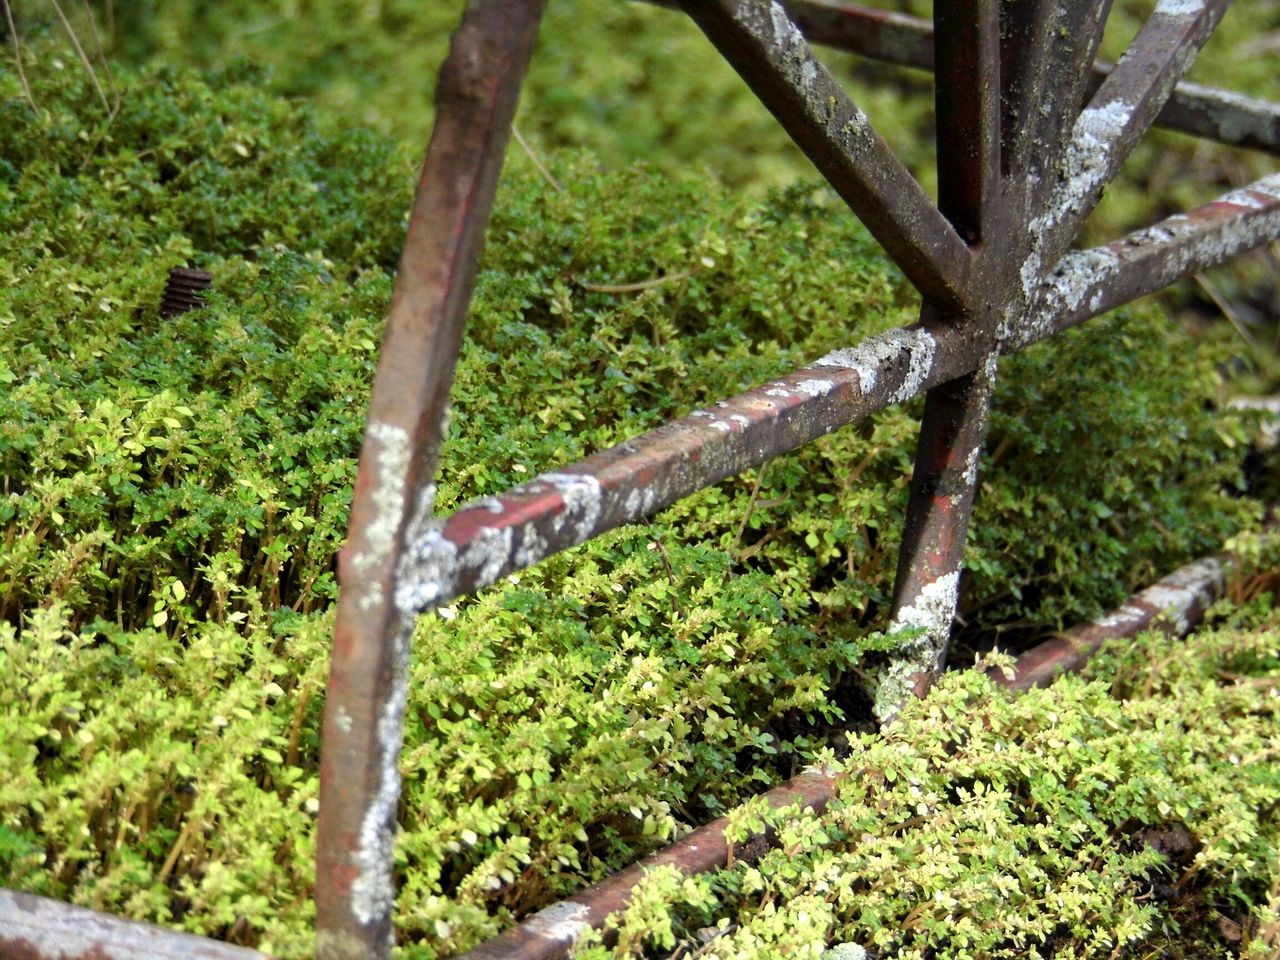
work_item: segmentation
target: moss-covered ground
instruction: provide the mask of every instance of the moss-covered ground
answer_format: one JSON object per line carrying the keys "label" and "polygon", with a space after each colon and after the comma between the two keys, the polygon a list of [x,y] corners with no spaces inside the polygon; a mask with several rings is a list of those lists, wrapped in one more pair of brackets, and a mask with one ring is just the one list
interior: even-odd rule
{"label": "moss-covered ground", "polygon": [[[20,20],[28,102],[12,58],[0,65],[0,530],[0,883],[300,957],[309,952],[318,745],[334,579],[376,350],[412,185],[425,89],[458,5],[344,4],[238,5],[115,3],[116,41],[96,85],[53,22]],[[788,820],[786,858],[684,887],[656,877],[616,952],[668,954],[706,928],[729,929],[703,956],[803,956],[835,941],[856,942],[884,956],[1157,954],[1178,939],[1264,956],[1275,935],[1274,615],[1258,601],[1185,649],[1140,644],[1077,681],[1013,704],[970,674],[952,679],[888,740],[866,735],[857,679],[866,654],[880,648],[919,409],[910,403],[825,439],[423,619],[415,643],[404,764],[398,929],[406,956],[448,957],[819,758],[861,771],[827,820]],[[651,32],[669,13],[619,4],[586,19],[555,3],[523,117],[535,143],[581,146],[570,131],[617,130],[592,153],[547,149],[554,185],[513,149],[481,272],[440,480],[441,509],[494,492],[915,315],[907,285],[833,196],[806,180],[731,79],[702,67],[692,36]],[[1194,338],[1147,304],[1004,362],[962,591],[963,641],[1027,645],[1256,523],[1243,472],[1250,423],[1223,411],[1232,344],[1216,336]],[[189,262],[216,277],[207,308],[165,321],[157,308],[168,268]],[[714,173],[691,168],[693,141],[710,147]],[[641,125],[620,114],[652,99],[663,105]],[[1153,658],[1171,666],[1148,685],[1139,668]],[[1243,796],[1219,817],[1205,798]]]}

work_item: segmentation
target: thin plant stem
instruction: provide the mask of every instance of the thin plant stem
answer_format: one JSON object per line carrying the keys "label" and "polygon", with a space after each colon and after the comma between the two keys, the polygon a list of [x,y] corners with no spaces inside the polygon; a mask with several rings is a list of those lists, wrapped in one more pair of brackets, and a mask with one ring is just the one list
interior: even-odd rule
{"label": "thin plant stem", "polygon": [[108,85],[114,93],[115,89],[114,80],[105,53],[103,44],[96,24],[96,20],[89,5],[88,0],[81,0],[85,15],[88,22],[94,45],[96,57],[106,76]]}
{"label": "thin plant stem", "polygon": [[22,55],[18,33],[8,0],[0,0],[0,3],[3,7],[8,29],[14,48],[14,59],[16,68],[24,93],[25,98],[33,111],[37,110],[23,66]]}
{"label": "thin plant stem", "polygon": [[519,145],[540,173],[544,176],[557,192],[562,192],[564,188],[536,154],[515,125],[513,123],[512,132]]}
{"label": "thin plant stem", "polygon": [[109,113],[111,108],[107,97],[96,71],[84,50],[72,25],[66,16],[58,0],[49,0],[63,25],[74,48],[81,62],[88,72],[105,109]]}

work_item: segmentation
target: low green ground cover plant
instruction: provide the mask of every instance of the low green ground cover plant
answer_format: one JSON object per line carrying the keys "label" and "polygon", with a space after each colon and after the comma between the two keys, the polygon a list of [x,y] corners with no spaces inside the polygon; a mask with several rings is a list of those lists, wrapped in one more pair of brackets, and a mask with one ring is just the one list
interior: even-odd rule
{"label": "low green ground cover plant", "polygon": [[781,844],[757,864],[690,879],[665,870],[651,872],[629,910],[615,922],[616,947],[586,947],[576,956],[595,960],[652,955],[722,958],[823,957],[831,943],[848,944],[844,956],[910,958],[1275,956],[1280,946],[1280,764],[1280,618],[1268,595],[1250,605],[1221,608],[1216,624],[1179,643],[1156,631],[1111,646],[1085,672],[1015,698],[977,670],[950,672],[926,700],[911,703],[890,733],[851,736],[847,756],[827,759],[843,776],[836,799],[822,816],[794,809],[773,812],[749,802],[730,815],[741,836],[771,823]]}
{"label": "low green ground cover plant", "polygon": [[[408,158],[355,129],[329,133],[306,108],[263,92],[255,71],[114,73],[123,96],[113,116],[66,50],[35,36],[25,47],[34,111],[11,70],[0,73],[0,229],[10,241],[0,261],[0,474],[0,677],[0,883],[300,957],[309,951],[318,733],[334,577],[367,396],[414,170]],[[791,772],[864,719],[856,693],[859,666],[883,629],[919,409],[910,405],[841,432],[423,619],[416,638],[406,736],[399,931],[424,956],[449,956]],[[811,184],[744,198],[706,175],[663,176],[644,166],[609,172],[587,154],[550,157],[558,189],[514,155],[500,195],[458,376],[439,502],[447,511],[915,316],[904,281],[834,198]],[[1199,351],[1158,313],[1140,306],[1006,362],[962,597],[966,621],[1025,642],[1106,604],[1255,519],[1257,504],[1239,496],[1244,424],[1219,411],[1219,354]],[[165,321],[156,310],[167,269],[188,262],[216,277],[206,309]]]}

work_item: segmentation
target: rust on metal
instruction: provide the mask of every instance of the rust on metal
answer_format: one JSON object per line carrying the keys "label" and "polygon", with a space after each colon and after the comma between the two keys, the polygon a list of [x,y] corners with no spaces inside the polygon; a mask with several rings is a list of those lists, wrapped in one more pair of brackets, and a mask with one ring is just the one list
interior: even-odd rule
{"label": "rust on metal", "polygon": [[[516,104],[545,1],[470,0],[437,85],[437,113],[393,296],[353,499],[349,541],[339,563],[341,590],[325,716],[317,864],[317,951],[321,960],[379,960],[392,950],[393,846],[409,641],[415,615],[893,404],[927,392],[891,621],[917,634],[892,660],[875,709],[888,722],[908,694],[922,694],[941,667],[956,606],[964,542],[998,358],[1237,254],[1280,238],[1280,173],[1101,248],[1068,253],[1084,219],[1151,123],[1280,153],[1280,106],[1180,82],[1184,70],[1220,20],[1229,0],[1160,0],[1118,65],[1094,63],[1111,0],[935,0],[934,24],[832,0],[682,0],[682,5],[899,265],[924,298],[920,323],[866,339],[776,380],[440,519],[433,517],[433,478],[476,265]],[[940,201],[935,206],[809,47],[807,39],[937,72]],[[0,890],[0,946],[8,957],[252,957],[260,954]],[[644,870],[667,862],[689,872],[711,869],[730,857],[721,820],[573,900],[542,912],[474,956],[561,957],[581,932],[623,906]],[[1051,641],[1020,659],[1017,683],[1036,683],[1088,656],[1107,635],[1140,629],[1172,609],[1178,630],[1201,613],[1222,573],[1207,560],[1195,572],[1166,579],[1098,623]],[[821,810],[835,786],[825,773],[811,772],[769,793],[770,803],[804,802]],[[178,270],[164,301],[167,316],[197,305],[208,274]]]}
{"label": "rust on metal", "polygon": [[1225,589],[1225,572],[1231,558],[1225,557],[1206,558],[1189,564],[1129,599],[1125,604],[1093,622],[1077,626],[1035,647],[1018,657],[1011,677],[995,670],[990,675],[998,684],[1020,691],[1046,685],[1060,674],[1079,670],[1107,641],[1132,637],[1148,629],[1161,629],[1173,636],[1183,636],[1202,620],[1206,611]]}
{"label": "rust on metal", "polygon": [[[975,261],[964,311],[935,318],[976,347],[977,368],[928,391],[921,423],[895,581],[890,630],[914,632],[872,676],[873,713],[882,724],[891,722],[910,695],[922,696],[943,667],[956,608],[965,537],[977,485],[979,461],[998,361],[993,336],[1000,304],[1007,301],[1007,230],[1001,222],[1008,208],[1001,175],[1004,146],[1002,128],[1011,88],[1001,64],[1002,7],[994,0],[937,0],[934,7],[934,36],[950,38],[946,44],[937,43],[935,95],[939,136],[956,148],[938,151],[939,209],[975,249]],[[921,313],[925,322],[933,317],[936,308],[926,302]]]}
{"label": "rust on metal", "polygon": [[[669,865],[688,875],[706,873],[734,862],[754,863],[770,846],[764,833],[736,846],[727,839],[728,818],[722,817],[697,829],[676,842],[574,896],[542,910],[502,934],[461,956],[461,960],[552,960],[567,956],[584,932],[602,927],[609,916],[619,913],[629,904],[635,887],[650,870]],[[833,774],[813,768],[762,795],[768,804],[775,809],[795,806],[821,813],[834,795],[837,784]]]}
{"label": "rust on metal", "polygon": [[162,317],[171,318],[199,308],[203,305],[203,294],[212,284],[212,274],[207,271],[193,268],[177,267],[171,269],[162,296],[160,311]]}
{"label": "rust on metal", "polygon": [[414,622],[393,603],[397,562],[411,517],[430,514],[435,470],[451,383],[483,238],[524,73],[529,62],[545,0],[509,4],[502,0],[470,0],[439,77],[435,124],[414,203],[382,348],[353,498],[348,542],[339,559],[340,592],[324,723],[317,849],[317,952],[321,960],[366,960],[388,956],[393,944],[393,853],[409,640]]}
{"label": "rust on metal", "polygon": [[[841,0],[785,0],[783,5],[808,41],[898,66],[930,71],[934,68],[933,25],[927,20],[896,12],[864,7]],[[1216,89],[1184,80],[1179,82],[1169,100],[1155,120],[1157,126],[1196,137],[1214,140],[1223,144],[1280,154],[1280,105],[1235,92]],[[1114,66],[1097,60],[1090,69],[1089,92],[1094,92]],[[678,9],[678,0],[646,0],[653,5]]]}
{"label": "rust on metal", "polygon": [[1280,237],[1280,174],[1273,174],[1187,213],[1176,215],[1101,247],[1068,253],[1046,277],[1039,290],[1029,317],[1002,346],[1005,351],[1015,350],[1163,288],[1198,271],[1212,267]]}
{"label": "rust on metal", "polygon": [[800,31],[779,4],[761,0],[685,0],[683,7],[895,261],[925,299],[953,309],[963,302],[972,257],[970,250],[826,67],[814,56]]}
{"label": "rust on metal", "polygon": [[[448,517],[420,521],[406,545],[397,601],[403,611],[424,611],[494,583],[502,577],[609,530],[644,517],[696,491],[933,387],[977,371],[989,354],[955,326],[919,324],[868,338],[768,383],[533,480],[499,496],[470,502]],[[1280,195],[1280,183],[1273,176],[1184,215],[1179,215],[1108,246],[1070,254],[1038,289],[1039,321],[1025,324],[1001,345],[1004,353],[1024,348],[1213,264],[1280,237]],[[1110,275],[1085,267],[1103,260],[1121,265]]]}
{"label": "rust on metal", "polygon": [[218,941],[101,913],[58,901],[0,888],[0,957],[4,960],[269,960],[267,955],[251,949],[229,945]]}

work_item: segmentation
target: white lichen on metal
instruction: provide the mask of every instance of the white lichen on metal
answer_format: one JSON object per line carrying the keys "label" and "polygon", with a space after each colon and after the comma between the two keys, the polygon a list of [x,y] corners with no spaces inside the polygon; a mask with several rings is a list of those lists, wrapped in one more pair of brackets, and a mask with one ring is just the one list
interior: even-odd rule
{"label": "white lichen on metal", "polygon": [[601,511],[602,501],[602,490],[599,481],[595,477],[585,474],[549,473],[541,476],[537,480],[557,489],[564,503],[564,510],[556,522],[557,532],[569,524],[574,544],[587,539],[593,532]]}
{"label": "white lichen on metal", "polygon": [[1202,13],[1205,9],[1205,0],[1158,0],[1154,10],[1152,14],[1170,17],[1182,17]]}
{"label": "white lichen on metal", "polygon": [[882,724],[895,717],[907,699],[912,695],[915,677],[934,672],[949,639],[958,599],[959,571],[952,571],[924,585],[911,603],[899,610],[890,625],[890,632],[914,630],[920,633],[894,652],[891,660],[880,672],[876,679],[873,711]]}
{"label": "white lichen on metal", "polygon": [[1280,202],[1280,172],[1262,178],[1245,187],[1227,194],[1221,198],[1221,202],[1258,209],[1264,208]]}
{"label": "white lichen on metal", "polygon": [[827,395],[833,390],[835,385],[833,381],[822,379],[805,379],[797,382],[795,386],[796,391],[812,399]]}
{"label": "white lichen on metal", "polygon": [[963,476],[964,482],[967,487],[975,487],[977,480],[979,463],[982,450],[981,444],[977,444],[970,451],[967,456]]}
{"label": "white lichen on metal", "polygon": [[645,516],[653,510],[658,501],[658,493],[650,484],[639,487],[634,487],[628,493],[624,501],[624,509],[628,518],[635,519]]}
{"label": "white lichen on metal", "polygon": [[540,910],[519,926],[524,932],[540,939],[551,940],[568,945],[572,945],[592,928],[589,923],[590,909],[585,905],[569,901],[563,901]]}
{"label": "white lichen on metal", "polygon": [[339,730],[344,734],[350,734],[353,728],[353,723],[352,719],[343,706],[338,705],[335,716],[335,723]]}
{"label": "white lichen on metal", "polygon": [[728,422],[721,420],[715,420],[711,422],[710,427],[722,433],[728,434],[732,432],[732,427]]}
{"label": "white lichen on metal", "polygon": [[195,960],[263,960],[263,955],[254,950],[123,918],[119,918],[37,896],[0,889],[0,949],[11,948],[14,952],[5,952],[4,957],[59,958],[92,958],[96,960]]}
{"label": "white lichen on metal", "polygon": [[1184,103],[1197,101],[1196,112],[1215,126],[1220,136],[1228,143],[1239,143],[1252,136],[1274,145],[1280,129],[1280,104],[1274,103],[1234,92],[1211,88],[1184,81],[1177,85],[1177,91]]}
{"label": "white lichen on metal", "polygon": [[396,606],[404,615],[427,609],[451,595],[456,581],[458,564],[458,546],[443,535],[442,521],[427,518],[423,523],[410,526],[406,540],[406,548],[398,571],[395,599]]}
{"label": "white lichen on metal", "polygon": [[1094,621],[1093,625],[1107,630],[1147,621],[1150,615],[1149,611],[1144,608],[1130,604],[1126,604],[1118,609],[1110,612],[1104,616]]}
{"label": "white lichen on metal", "polygon": [[896,360],[906,356],[908,369],[902,382],[889,398],[890,403],[900,402],[920,392],[931,371],[936,350],[936,340],[927,330],[918,327],[898,329],[867,339],[855,347],[836,350],[815,361],[809,369],[816,367],[834,367],[854,371],[858,376],[860,392],[865,396],[872,392],[881,378]]}
{"label": "white lichen on metal", "polygon": [[[444,534],[444,522],[420,515],[411,523],[398,575],[395,601],[399,610],[407,614],[424,610],[453,596],[464,573],[470,576],[475,590],[497,581],[509,568],[530,566],[545,556],[550,546],[533,519],[517,524],[506,523],[478,524],[468,541],[459,545]],[[588,474],[547,473],[518,489],[527,496],[554,490],[561,497],[562,508],[544,520],[565,546],[584,542],[594,534],[601,515],[604,496],[598,479]],[[498,518],[508,509],[500,499],[487,498],[463,508],[472,512],[481,510]]]}
{"label": "white lichen on metal", "polygon": [[389,914],[394,900],[392,873],[396,810],[400,792],[399,758],[402,744],[403,719],[407,698],[407,681],[409,642],[414,622],[413,617],[401,617],[395,627],[392,638],[391,683],[375,724],[378,776],[377,789],[362,819],[353,858],[356,874],[351,886],[351,913],[359,923],[367,925]]}
{"label": "white lichen on metal", "polygon": [[890,627],[891,631],[915,629],[923,630],[927,636],[935,638],[942,635],[949,635],[958,597],[959,571],[952,571],[924,585],[910,605],[900,610],[894,618]]}
{"label": "white lichen on metal", "polygon": [[404,520],[406,488],[411,453],[408,433],[403,428],[373,420],[366,430],[366,443],[369,448],[369,456],[375,466],[376,483],[371,494],[371,514],[364,526],[361,547],[351,555],[351,565],[363,582],[358,606],[365,611],[374,609],[385,602],[381,582],[369,578],[369,574],[388,560],[392,554],[396,536]]}
{"label": "white lichen on metal", "polygon": [[[1280,174],[1273,174],[1219,198],[1217,203],[1245,208],[1245,212],[1233,217],[1178,214],[1106,247],[1066,253],[1043,284],[1026,321],[1018,322],[1016,311],[1002,323],[1003,349],[1007,351],[1037,341],[1051,333],[1059,317],[1080,313],[1087,304],[1087,314],[1096,315],[1107,303],[1107,292],[1133,269],[1143,270],[1143,283],[1153,289],[1200,269],[1223,262],[1231,256],[1280,236]],[[1150,254],[1157,258],[1148,267],[1141,264]]]}
{"label": "white lichen on metal", "polygon": [[[1095,192],[1103,186],[1111,173],[1111,156],[1117,142],[1130,122],[1134,107],[1122,101],[1112,101],[1083,110],[1073,127],[1070,140],[1060,171],[1059,180],[1052,192],[1043,212],[1031,219],[1028,226],[1030,249],[1019,270],[1022,291],[1028,304],[1033,302],[1043,279],[1045,242],[1056,238],[1059,222],[1067,217],[1081,214]],[[1053,321],[1042,315],[1028,315],[1029,323],[1042,326]],[[1011,336],[1016,332],[1006,320],[1001,329],[1002,340]]]}
{"label": "white lichen on metal", "polygon": [[764,392],[766,396],[777,398],[791,398],[793,395],[791,391],[782,387],[776,386],[765,388]]}
{"label": "white lichen on metal", "polygon": [[517,568],[527,568],[547,556],[549,547],[548,541],[542,537],[533,523],[525,523],[521,529],[520,545],[515,549],[514,561]]}
{"label": "white lichen on metal", "polygon": [[1122,262],[1115,252],[1108,248],[1104,247],[1070,253],[1062,258],[1046,281],[1044,294],[1048,301],[1050,319],[1064,311],[1074,312],[1101,286],[1105,285],[1121,267]]}
{"label": "white lichen on metal", "polygon": [[1205,558],[1182,568],[1138,594],[1136,599],[1155,608],[1172,621],[1179,634],[1187,633],[1191,625],[1190,613],[1197,606],[1206,606],[1222,591],[1225,581],[1225,572],[1221,562],[1215,558]]}

